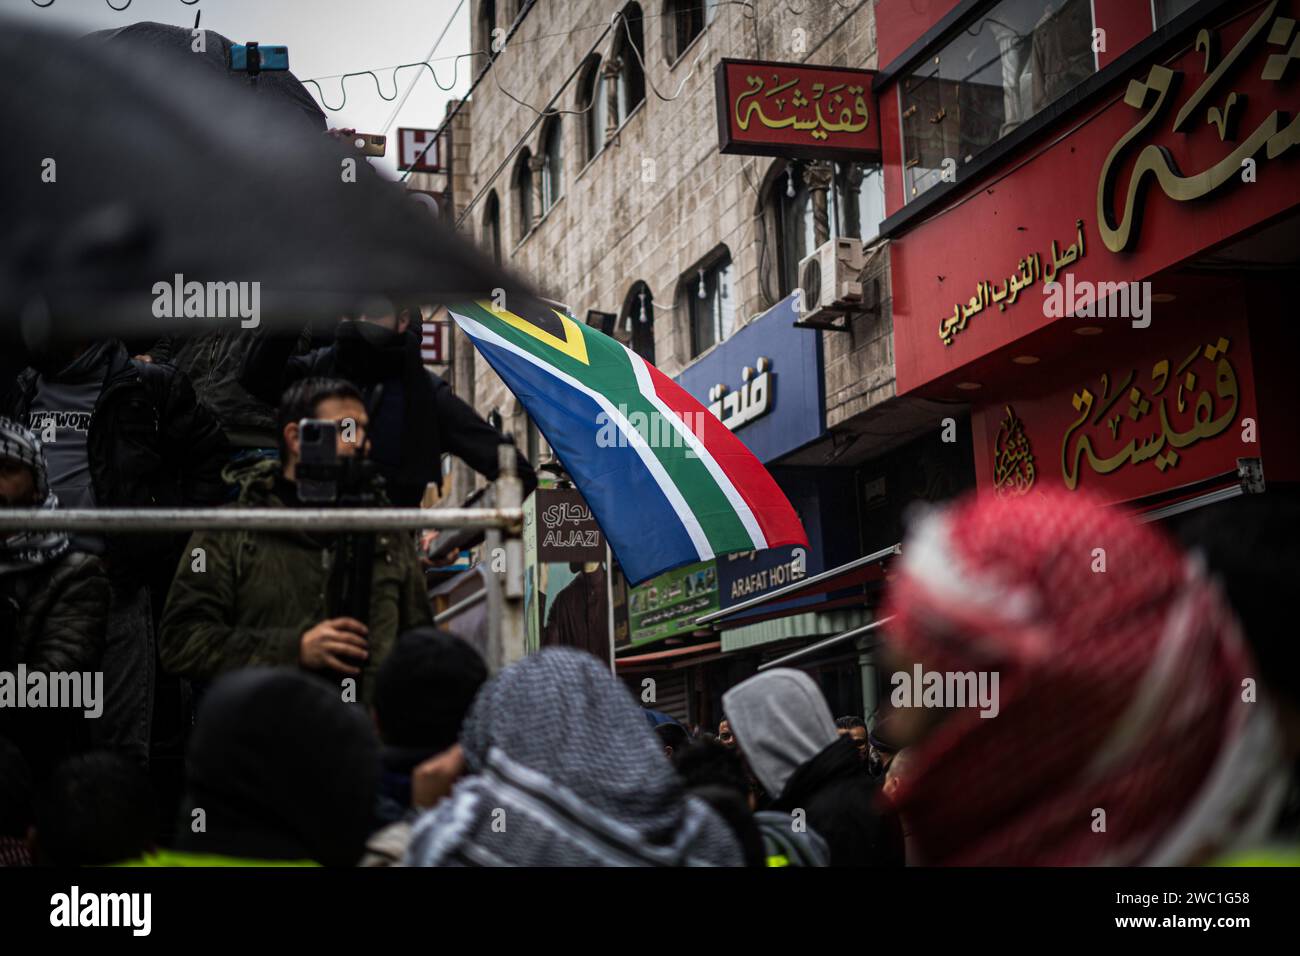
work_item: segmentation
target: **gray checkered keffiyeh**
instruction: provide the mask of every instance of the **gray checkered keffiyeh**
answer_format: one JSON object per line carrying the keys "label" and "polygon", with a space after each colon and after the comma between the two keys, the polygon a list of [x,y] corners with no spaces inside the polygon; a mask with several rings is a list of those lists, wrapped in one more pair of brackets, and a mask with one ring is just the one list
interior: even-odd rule
{"label": "gray checkered keffiyeh", "polygon": [[461,743],[471,775],[459,782],[449,797],[417,821],[407,853],[407,865],[623,866],[742,865],[741,851],[729,827],[703,802],[687,795],[629,692],[591,654],[567,648],[550,648],[512,665],[482,688],[462,728]]}
{"label": "gray checkered keffiyeh", "polygon": [[[0,538],[0,575],[27,570],[54,560],[67,551],[69,543],[66,533],[30,531],[14,533]],[[9,418],[0,417],[0,459],[19,462],[31,468],[34,475],[37,497],[43,510],[54,510],[58,504],[56,495],[49,488],[45,461],[39,441],[30,430]]]}

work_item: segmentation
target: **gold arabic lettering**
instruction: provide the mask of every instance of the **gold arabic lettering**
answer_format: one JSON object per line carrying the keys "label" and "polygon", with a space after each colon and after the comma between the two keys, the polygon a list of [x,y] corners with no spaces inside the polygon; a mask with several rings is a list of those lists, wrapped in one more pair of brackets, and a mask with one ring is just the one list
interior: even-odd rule
{"label": "gold arabic lettering", "polygon": [[[1179,450],[1226,432],[1236,418],[1240,397],[1235,369],[1227,356],[1231,341],[1221,336],[1216,342],[1197,347],[1173,375],[1180,378],[1175,407],[1180,415],[1188,410],[1182,391],[1194,389],[1198,377],[1187,368],[1198,359],[1213,363],[1213,396],[1208,388],[1201,391],[1191,409],[1191,421],[1180,429],[1172,422],[1164,390],[1171,380],[1169,359],[1162,359],[1153,365],[1147,390],[1131,385],[1137,373],[1132,369],[1108,401],[1109,376],[1102,375],[1102,407],[1089,423],[1095,427],[1119,403],[1127,398],[1128,406],[1107,421],[1112,443],[1120,440],[1119,431],[1126,417],[1139,432],[1106,458],[1098,454],[1093,436],[1082,431],[1097,399],[1086,386],[1072,396],[1073,409],[1080,414],[1067,429],[1062,442],[1061,457],[1062,473],[1066,487],[1072,491],[1079,485],[1081,464],[1085,457],[1090,468],[1099,475],[1109,475],[1126,464],[1136,465],[1150,459],[1161,473],[1179,463]],[[1160,426],[1158,431],[1148,431],[1142,423],[1155,414]],[[1223,403],[1221,413],[1215,416],[1216,400]],[[1158,398],[1158,408],[1153,410],[1153,404]]]}
{"label": "gold arabic lettering", "polygon": [[945,345],[950,345],[957,334],[965,329],[969,318],[994,304],[1002,311],[1016,302],[1022,291],[1041,279],[1052,283],[1061,269],[1074,263],[1084,255],[1084,221],[1080,219],[1076,221],[1077,240],[1060,252],[1056,239],[1051,242],[1050,272],[1045,272],[1039,253],[1033,252],[1017,262],[1017,271],[996,285],[984,279],[977,284],[975,294],[965,305],[959,302],[954,307],[952,315],[943,317],[939,324],[939,336]]}
{"label": "gold arabic lettering", "polygon": [[1011,406],[1005,406],[1006,418],[1001,422],[994,446],[993,473],[993,486],[996,494],[1000,497],[1023,495],[1029,491],[1037,478],[1032,451],[1022,423],[1016,416]]}
{"label": "gold arabic lettering", "polygon": [[[1122,252],[1134,246],[1139,228],[1138,209],[1152,178],[1167,197],[1180,203],[1194,200],[1214,192],[1239,174],[1243,163],[1263,150],[1268,159],[1274,159],[1300,142],[1300,115],[1283,127],[1285,112],[1272,110],[1236,148],[1202,172],[1184,176],[1168,147],[1149,143],[1138,154],[1123,200],[1123,211],[1117,223],[1112,216],[1112,202],[1120,171],[1118,162],[1132,144],[1164,113],[1184,74],[1158,64],[1150,67],[1145,81],[1131,80],[1123,100],[1130,108],[1147,111],[1116,143],[1102,165],[1097,192],[1097,226],[1105,244],[1113,252]],[[1278,7],[1278,0],[1272,0],[1232,49],[1206,77],[1176,115],[1170,130],[1174,132],[1184,131],[1187,121],[1263,32]],[[1220,140],[1235,139],[1233,108],[1244,102],[1245,96],[1231,91],[1222,105],[1207,108],[1206,120],[1217,129]],[[1270,55],[1260,78],[1275,82],[1281,79],[1293,56],[1289,53]],[[1267,43],[1284,46],[1295,24],[1290,18],[1278,16],[1268,34]],[[1196,49],[1205,51],[1205,69],[1209,70],[1214,38],[1204,28],[1197,37]]]}

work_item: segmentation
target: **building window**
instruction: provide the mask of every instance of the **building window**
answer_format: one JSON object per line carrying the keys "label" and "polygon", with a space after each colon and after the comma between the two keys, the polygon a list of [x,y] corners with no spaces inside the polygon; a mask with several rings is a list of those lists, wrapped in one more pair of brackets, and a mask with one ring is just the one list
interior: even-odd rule
{"label": "building window", "polygon": [[1157,29],[1167,24],[1176,17],[1191,8],[1199,0],[1155,0],[1154,4],[1155,16],[1155,28]]}
{"label": "building window", "polygon": [[592,56],[584,69],[579,87],[579,96],[578,109],[584,112],[584,160],[588,162],[600,152],[604,144],[606,133],[606,90],[599,57]]}
{"label": "building window", "polygon": [[643,65],[645,48],[643,15],[639,4],[631,3],[622,9],[614,51],[620,62],[617,91],[618,115],[615,119],[615,126],[619,125],[645,100],[645,79]]}
{"label": "building window", "polygon": [[479,10],[479,22],[482,39],[480,48],[488,53],[489,58],[493,58],[497,55],[493,47],[493,32],[496,27],[497,16],[495,0],[483,0]]}
{"label": "building window", "polygon": [[616,330],[616,338],[649,363],[654,364],[655,359],[654,336],[654,309],[653,298],[645,282],[637,282],[626,297]]}
{"label": "building window", "polygon": [[542,168],[541,195],[543,215],[551,209],[563,193],[563,170],[562,129],[559,117],[552,117],[543,138],[543,146],[544,164]]}
{"label": "building window", "polygon": [[[801,261],[816,250],[816,239],[812,192],[805,181],[803,165],[788,164],[772,179],[765,206],[776,237],[776,259],[779,299],[789,295],[799,284],[798,266]],[[884,217],[883,179],[879,165],[858,163],[835,163],[833,185],[827,192],[829,239],[849,237],[869,242],[878,235],[880,222]]]}
{"label": "building window", "polygon": [[784,172],[778,175],[772,185],[770,206],[775,212],[779,277],[779,299],[789,295],[799,284],[798,267],[801,260],[815,250],[814,220],[812,197],[799,164],[788,164]]}
{"label": "building window", "polygon": [[878,237],[880,224],[884,217],[884,191],[882,170],[878,165],[858,163],[835,163],[835,188],[828,196],[832,238],[853,237],[868,243]]}
{"label": "building window", "polygon": [[521,152],[516,164],[513,186],[516,194],[516,209],[519,221],[519,239],[523,238],[531,231],[533,224],[533,176],[531,168],[531,152],[525,148]]}
{"label": "building window", "polygon": [[682,278],[683,292],[690,318],[691,356],[695,357],[730,336],[735,328],[735,294],[731,256],[725,251]]}
{"label": "building window", "polygon": [[489,193],[486,201],[483,222],[483,247],[498,265],[502,260],[500,233],[500,205],[495,189]]}
{"label": "building window", "polygon": [[681,58],[691,44],[717,16],[720,0],[668,0],[665,5],[664,17],[665,29],[665,49],[668,61],[674,62]]}
{"label": "building window", "polygon": [[1003,0],[902,79],[899,86],[903,133],[905,189],[908,202],[943,181],[944,169],[958,170],[1094,73],[1091,0]]}

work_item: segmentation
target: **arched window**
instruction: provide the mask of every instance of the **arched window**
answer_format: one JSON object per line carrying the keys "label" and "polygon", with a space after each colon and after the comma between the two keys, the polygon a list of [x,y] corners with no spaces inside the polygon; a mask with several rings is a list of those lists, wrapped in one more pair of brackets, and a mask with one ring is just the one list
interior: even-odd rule
{"label": "arched window", "polygon": [[691,339],[691,356],[695,357],[730,336],[734,330],[736,310],[732,263],[729,251],[723,246],[720,251],[716,252],[683,277],[679,287],[689,315]]}
{"label": "arched window", "polygon": [[483,218],[483,247],[498,265],[502,260],[500,230],[500,206],[497,194],[494,189],[489,194],[485,203],[485,210]]}
{"label": "arched window", "polygon": [[646,282],[640,281],[633,285],[625,300],[617,328],[617,338],[648,362],[654,365],[655,359],[654,326],[654,309],[653,298]]}
{"label": "arched window", "polygon": [[519,234],[520,239],[527,235],[533,227],[533,180],[531,166],[531,152],[526,148],[521,151],[515,166],[513,185],[516,195],[515,207],[518,214]]}
{"label": "arched window", "polygon": [[583,160],[589,162],[603,148],[606,132],[606,100],[605,83],[602,74],[600,57],[591,56],[585,66],[579,85],[578,109],[583,111],[584,125]]}
{"label": "arched window", "polygon": [[[781,167],[771,179],[765,201],[767,218],[776,241],[775,259],[778,298],[788,295],[799,285],[799,262],[816,250],[816,240],[813,197],[806,181],[803,164],[793,163]],[[879,225],[884,216],[884,198],[881,172],[879,166],[856,163],[835,163],[833,187],[827,191],[829,238],[853,237],[869,242],[878,235]]]}
{"label": "arched window", "polygon": [[629,3],[623,8],[618,26],[618,32],[613,48],[620,62],[617,93],[618,113],[614,125],[620,125],[645,100],[645,78],[642,64],[645,52],[644,33],[644,16],[638,3]]}
{"label": "arched window", "polygon": [[777,239],[778,297],[783,298],[799,285],[798,267],[801,260],[814,251],[815,234],[812,195],[798,163],[787,164],[782,174],[777,175],[771,186],[769,207],[772,211]]}
{"label": "arched window", "polygon": [[878,165],[859,163],[835,163],[835,189],[827,195],[831,206],[829,219],[833,238],[850,237],[861,239],[865,243],[874,240],[879,233],[879,226],[884,217],[884,188],[882,171]]}
{"label": "arched window", "polygon": [[496,53],[492,48],[493,40],[493,32],[496,27],[497,15],[495,0],[482,0],[479,10],[479,27],[481,38],[480,49],[488,52],[489,57],[495,57]]}
{"label": "arched window", "polygon": [[560,119],[557,115],[550,120],[542,139],[544,162],[542,173],[541,191],[542,213],[549,211],[563,193],[563,168],[562,129]]}
{"label": "arched window", "polygon": [[665,39],[666,57],[670,63],[677,62],[691,44],[718,15],[719,0],[666,0],[664,11]]}

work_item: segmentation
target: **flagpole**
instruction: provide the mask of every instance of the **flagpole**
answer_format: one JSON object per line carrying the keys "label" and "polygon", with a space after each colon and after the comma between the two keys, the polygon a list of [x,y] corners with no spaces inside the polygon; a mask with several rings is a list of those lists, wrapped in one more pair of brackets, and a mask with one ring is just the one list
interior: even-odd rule
{"label": "flagpole", "polygon": [[613,562],[612,553],[606,536],[605,540],[606,548],[606,563],[607,615],[607,641],[609,653],[609,664],[612,676],[616,677],[614,646],[615,622],[612,566]]}

